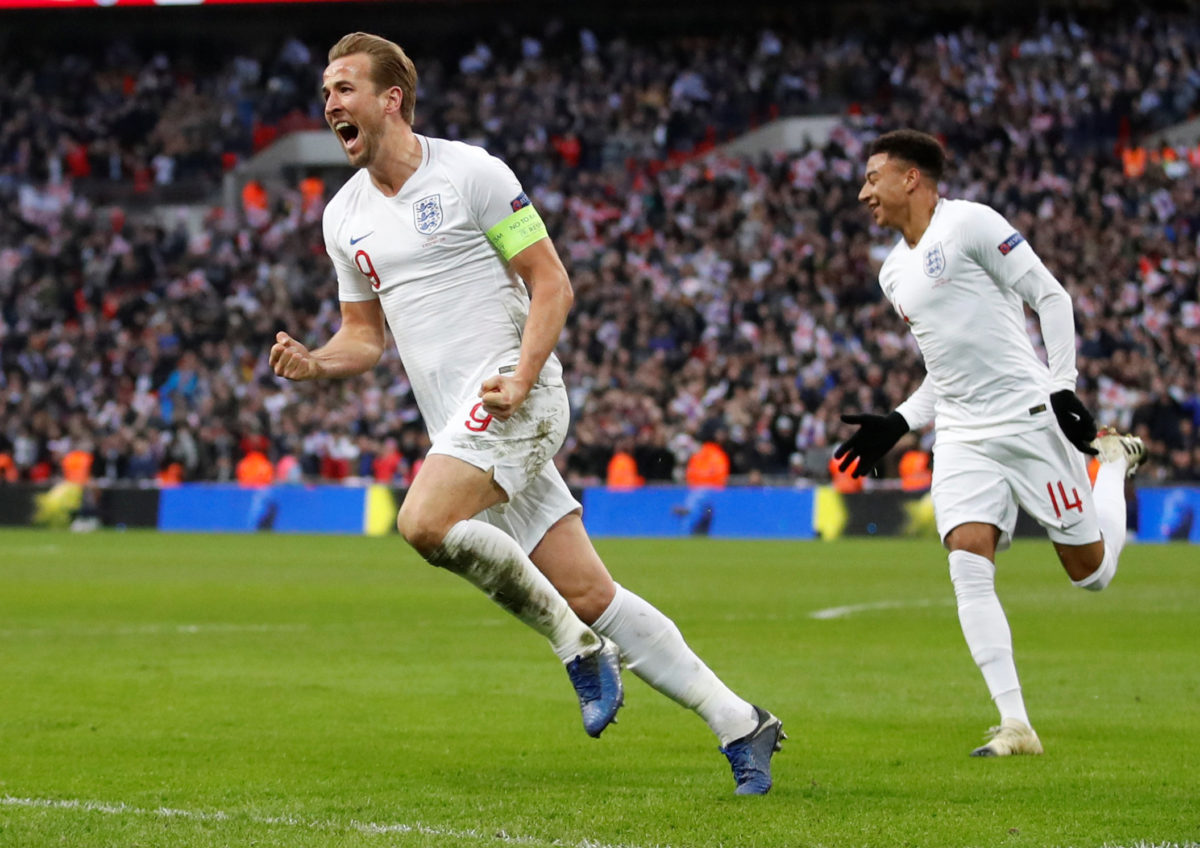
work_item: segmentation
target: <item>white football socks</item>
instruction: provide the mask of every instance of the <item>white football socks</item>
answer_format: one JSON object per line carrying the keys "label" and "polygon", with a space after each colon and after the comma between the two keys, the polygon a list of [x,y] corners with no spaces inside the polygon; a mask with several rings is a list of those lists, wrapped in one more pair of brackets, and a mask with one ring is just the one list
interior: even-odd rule
{"label": "white football socks", "polygon": [[1099,591],[1107,587],[1115,576],[1120,555],[1126,540],[1126,513],[1125,484],[1128,463],[1123,459],[1100,464],[1092,493],[1105,549],[1104,558],[1096,571],[1081,580],[1071,582],[1076,586],[1093,591]]}
{"label": "white football socks", "polygon": [[612,640],[619,646],[626,666],[649,685],[681,705],[698,713],[718,737],[722,747],[750,733],[757,727],[757,715],[752,705],[739,697],[723,683],[689,647],[675,624],[655,607],[618,584],[612,602],[592,625],[594,631]]}
{"label": "white football socks", "polygon": [[515,540],[500,529],[479,520],[470,519],[458,522],[448,531],[442,543],[428,558],[429,563],[460,575],[480,589],[499,605],[549,640],[556,655],[565,663],[579,655],[591,653],[599,647],[600,639],[573,612],[566,601],[533,563]]}
{"label": "white football socks", "polygon": [[1013,657],[1011,632],[994,587],[995,565],[985,557],[960,550],[949,553],[950,573],[956,595],[960,624],[972,657],[981,671],[993,700],[1000,712],[1001,718],[1013,718],[1029,725]]}

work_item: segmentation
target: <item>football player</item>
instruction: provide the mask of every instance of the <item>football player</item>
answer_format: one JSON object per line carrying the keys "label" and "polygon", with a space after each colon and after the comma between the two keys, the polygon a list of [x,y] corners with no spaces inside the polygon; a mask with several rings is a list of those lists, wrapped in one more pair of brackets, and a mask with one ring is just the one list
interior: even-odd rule
{"label": "football player", "polygon": [[[1043,748],[1027,714],[1015,666],[1010,629],[994,587],[995,554],[1010,544],[1019,505],[1044,527],[1072,584],[1092,592],[1106,588],[1115,576],[1126,533],[1125,481],[1146,455],[1141,439],[1098,429],[1076,392],[1075,335],[1071,299],[1019,232],[1000,214],[984,204],[938,196],[947,155],[935,137],[912,130],[898,130],[879,136],[869,147],[865,179],[858,197],[880,227],[898,230],[901,237],[882,264],[879,279],[883,292],[913,333],[925,362],[927,376],[916,392],[889,414],[844,414],[859,429],[834,451],[843,471],[857,461],[856,475],[866,475],[904,433],[934,422],[935,433],[932,498],[938,530],[947,550],[962,632],[1001,716],[987,743],[971,752],[974,757],[1040,753]],[[1038,313],[1049,365],[1039,360],[1025,326],[1024,304]],[[1090,487],[1084,457],[1098,453],[1102,461],[1094,488]]]}
{"label": "football player", "polygon": [[326,344],[312,351],[282,331],[269,355],[276,374],[295,380],[348,377],[374,368],[384,349],[386,320],[433,443],[398,512],[399,532],[429,562],[464,577],[548,640],[566,668],[579,698],[586,732],[599,737],[622,703],[621,662],[659,691],[700,715],[716,734],[733,770],[738,794],[764,794],[772,785],[770,762],[783,736],[780,719],[734,694],[688,646],[674,623],[652,605],[614,582],[583,529],[580,508],[551,461],[566,436],[570,411],[560,363],[553,351],[574,298],[568,275],[533,204],[508,166],[479,147],[417,134],[412,130],[418,75],[401,47],[378,36],[353,32],[332,47],[324,77],[325,116],[356,171],[324,211],[324,240],[338,277],[342,325]]}

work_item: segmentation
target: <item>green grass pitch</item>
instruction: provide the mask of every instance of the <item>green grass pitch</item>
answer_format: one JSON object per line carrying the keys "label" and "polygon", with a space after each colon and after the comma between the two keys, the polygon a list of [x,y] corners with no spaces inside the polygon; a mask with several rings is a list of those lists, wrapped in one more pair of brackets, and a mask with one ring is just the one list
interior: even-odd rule
{"label": "green grass pitch", "polygon": [[1130,545],[1113,588],[1097,595],[1072,589],[1046,542],[1022,542],[1000,558],[999,588],[1011,623],[1029,710],[1046,748],[1044,757],[983,760],[966,756],[996,716],[959,632],[944,556],[934,541],[873,540],[803,543],[601,540],[598,546],[617,579],[673,616],[692,645],[735,690],[780,715],[791,738],[775,760],[775,789],[766,798],[736,798],[727,764],[704,723],[627,674],[626,708],[600,741],[584,735],[566,675],[545,644],[459,579],[424,565],[397,539],[3,531],[0,542],[0,846],[287,846],[569,846],[593,848],[672,846],[1122,846],[1196,843],[1200,837],[1200,554],[1192,547]]}

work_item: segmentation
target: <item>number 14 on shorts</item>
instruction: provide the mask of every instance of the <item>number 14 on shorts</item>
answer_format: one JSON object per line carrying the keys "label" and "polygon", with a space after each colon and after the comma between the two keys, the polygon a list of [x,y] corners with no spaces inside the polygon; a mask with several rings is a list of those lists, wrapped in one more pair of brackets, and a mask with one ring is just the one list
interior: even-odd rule
{"label": "number 14 on shorts", "polygon": [[[1054,509],[1056,517],[1061,518],[1064,510],[1074,509],[1083,514],[1083,504],[1076,487],[1072,487],[1070,493],[1074,500],[1069,498],[1063,482],[1061,480],[1056,483],[1047,482],[1046,486],[1050,501]],[[1057,487],[1057,495],[1055,490]]]}

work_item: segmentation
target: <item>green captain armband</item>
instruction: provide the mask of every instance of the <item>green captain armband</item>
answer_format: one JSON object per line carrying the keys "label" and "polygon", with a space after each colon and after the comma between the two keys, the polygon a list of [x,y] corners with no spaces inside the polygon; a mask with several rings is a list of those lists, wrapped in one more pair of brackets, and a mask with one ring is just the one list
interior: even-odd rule
{"label": "green captain armband", "polygon": [[486,232],[488,238],[506,262],[526,248],[548,235],[546,227],[533,205],[527,205],[507,217]]}

